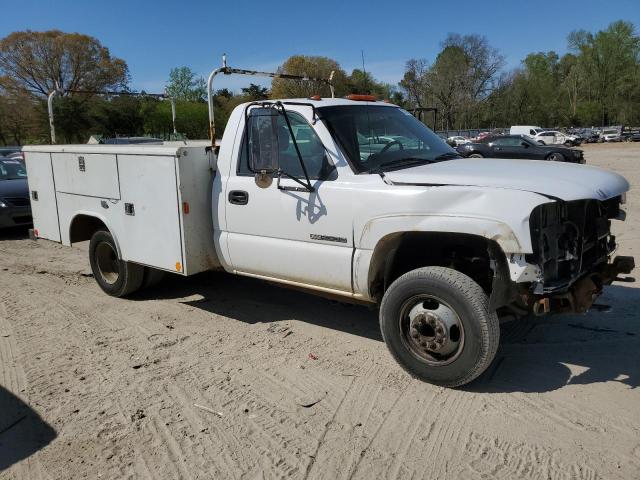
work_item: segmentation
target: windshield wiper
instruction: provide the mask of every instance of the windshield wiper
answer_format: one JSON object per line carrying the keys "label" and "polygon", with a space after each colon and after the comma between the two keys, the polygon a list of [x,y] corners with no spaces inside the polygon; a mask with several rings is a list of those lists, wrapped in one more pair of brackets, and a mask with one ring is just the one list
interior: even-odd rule
{"label": "windshield wiper", "polygon": [[407,158],[403,158],[381,163],[381,164],[376,167],[369,170],[369,173],[380,173],[385,171],[385,169],[393,167],[398,168],[411,166],[421,164],[430,163],[431,161],[426,159],[414,157]]}
{"label": "windshield wiper", "polygon": [[434,163],[436,161],[448,160],[446,159],[462,158],[460,154],[452,152],[447,152],[437,156],[433,159]]}

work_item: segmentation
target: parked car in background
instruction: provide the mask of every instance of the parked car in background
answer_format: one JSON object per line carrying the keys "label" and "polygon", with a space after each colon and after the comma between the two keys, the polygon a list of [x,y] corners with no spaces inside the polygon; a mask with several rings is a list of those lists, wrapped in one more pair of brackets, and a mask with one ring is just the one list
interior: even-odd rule
{"label": "parked car in background", "polygon": [[21,152],[22,147],[18,146],[0,146],[0,157],[6,157],[14,153]]}
{"label": "parked car in background", "polygon": [[600,137],[600,133],[598,130],[590,128],[586,128],[582,130],[580,134],[583,138],[584,139],[584,143],[596,143],[599,141]]}
{"label": "parked car in background", "polygon": [[618,142],[622,141],[621,131],[617,129],[604,129],[600,134],[601,141],[606,142]]}
{"label": "parked car in background", "polygon": [[631,134],[627,137],[627,141],[632,142],[640,142],[640,132],[636,132]]}
{"label": "parked car in background", "polygon": [[21,162],[24,164],[25,162],[25,158],[23,152],[19,151],[21,152],[16,152],[6,155],[6,158],[20,161]]}
{"label": "parked car in background", "polygon": [[467,138],[460,136],[452,136],[447,139],[447,143],[454,147],[468,143],[472,142]]}
{"label": "parked car in background", "polygon": [[24,165],[19,161],[15,159],[9,159],[5,157],[0,157],[0,228],[31,225],[32,221],[26,170]]}
{"label": "parked car in background", "polygon": [[499,158],[520,159],[547,160],[577,163],[585,163],[583,152],[582,150],[569,148],[563,146],[545,145],[541,145],[526,135],[505,135],[488,137],[480,141],[459,146],[455,148],[462,156],[474,158]]}
{"label": "parked car in background", "polygon": [[540,133],[541,133],[545,130],[541,127],[537,126],[511,126],[509,133],[511,135],[526,135],[530,137],[534,137]]}
{"label": "parked car in background", "polygon": [[564,145],[568,147],[581,145],[582,138],[578,136],[566,134],[562,132],[555,130],[548,130],[536,134],[533,138],[541,144],[544,145]]}

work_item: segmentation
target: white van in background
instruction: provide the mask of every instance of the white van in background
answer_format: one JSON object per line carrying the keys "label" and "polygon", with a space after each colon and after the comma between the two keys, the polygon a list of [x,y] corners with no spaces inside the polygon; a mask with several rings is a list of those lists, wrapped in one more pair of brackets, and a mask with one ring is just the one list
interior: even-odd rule
{"label": "white van in background", "polygon": [[540,133],[544,131],[542,127],[536,126],[512,126],[510,129],[510,135],[526,135],[533,138]]}

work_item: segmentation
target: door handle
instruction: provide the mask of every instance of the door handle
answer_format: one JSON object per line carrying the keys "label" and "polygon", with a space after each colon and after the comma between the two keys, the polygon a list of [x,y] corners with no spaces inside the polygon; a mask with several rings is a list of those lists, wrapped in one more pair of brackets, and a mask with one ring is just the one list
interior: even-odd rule
{"label": "door handle", "polygon": [[248,204],[249,196],[248,192],[244,191],[237,190],[229,191],[228,198],[230,203],[237,205],[244,205]]}

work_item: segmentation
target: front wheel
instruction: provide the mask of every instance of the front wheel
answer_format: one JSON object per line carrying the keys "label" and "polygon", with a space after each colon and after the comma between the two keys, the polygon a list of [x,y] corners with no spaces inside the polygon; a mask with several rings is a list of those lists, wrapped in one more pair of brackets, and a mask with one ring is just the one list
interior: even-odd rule
{"label": "front wheel", "polygon": [[452,269],[440,267],[427,267],[411,271],[394,281],[385,294],[380,307],[380,324],[383,337],[393,357],[410,374],[430,383],[448,387],[457,387],[471,382],[487,368],[495,356],[499,341],[499,323],[496,313],[489,311],[487,295],[478,284],[469,277]]}
{"label": "front wheel", "polygon": [[548,158],[548,160],[552,161],[556,161],[560,162],[565,161],[565,159],[563,155],[559,153],[552,153]]}
{"label": "front wheel", "polygon": [[469,158],[483,158],[483,155],[478,153],[472,153],[470,156],[469,154]]}
{"label": "front wheel", "polygon": [[121,260],[118,255],[116,245],[112,235],[107,231],[101,230],[94,233],[90,241],[89,248],[89,255],[90,263],[94,277],[101,289],[109,295],[117,297],[123,297],[139,289],[142,284],[144,277],[144,267],[139,265]]}

